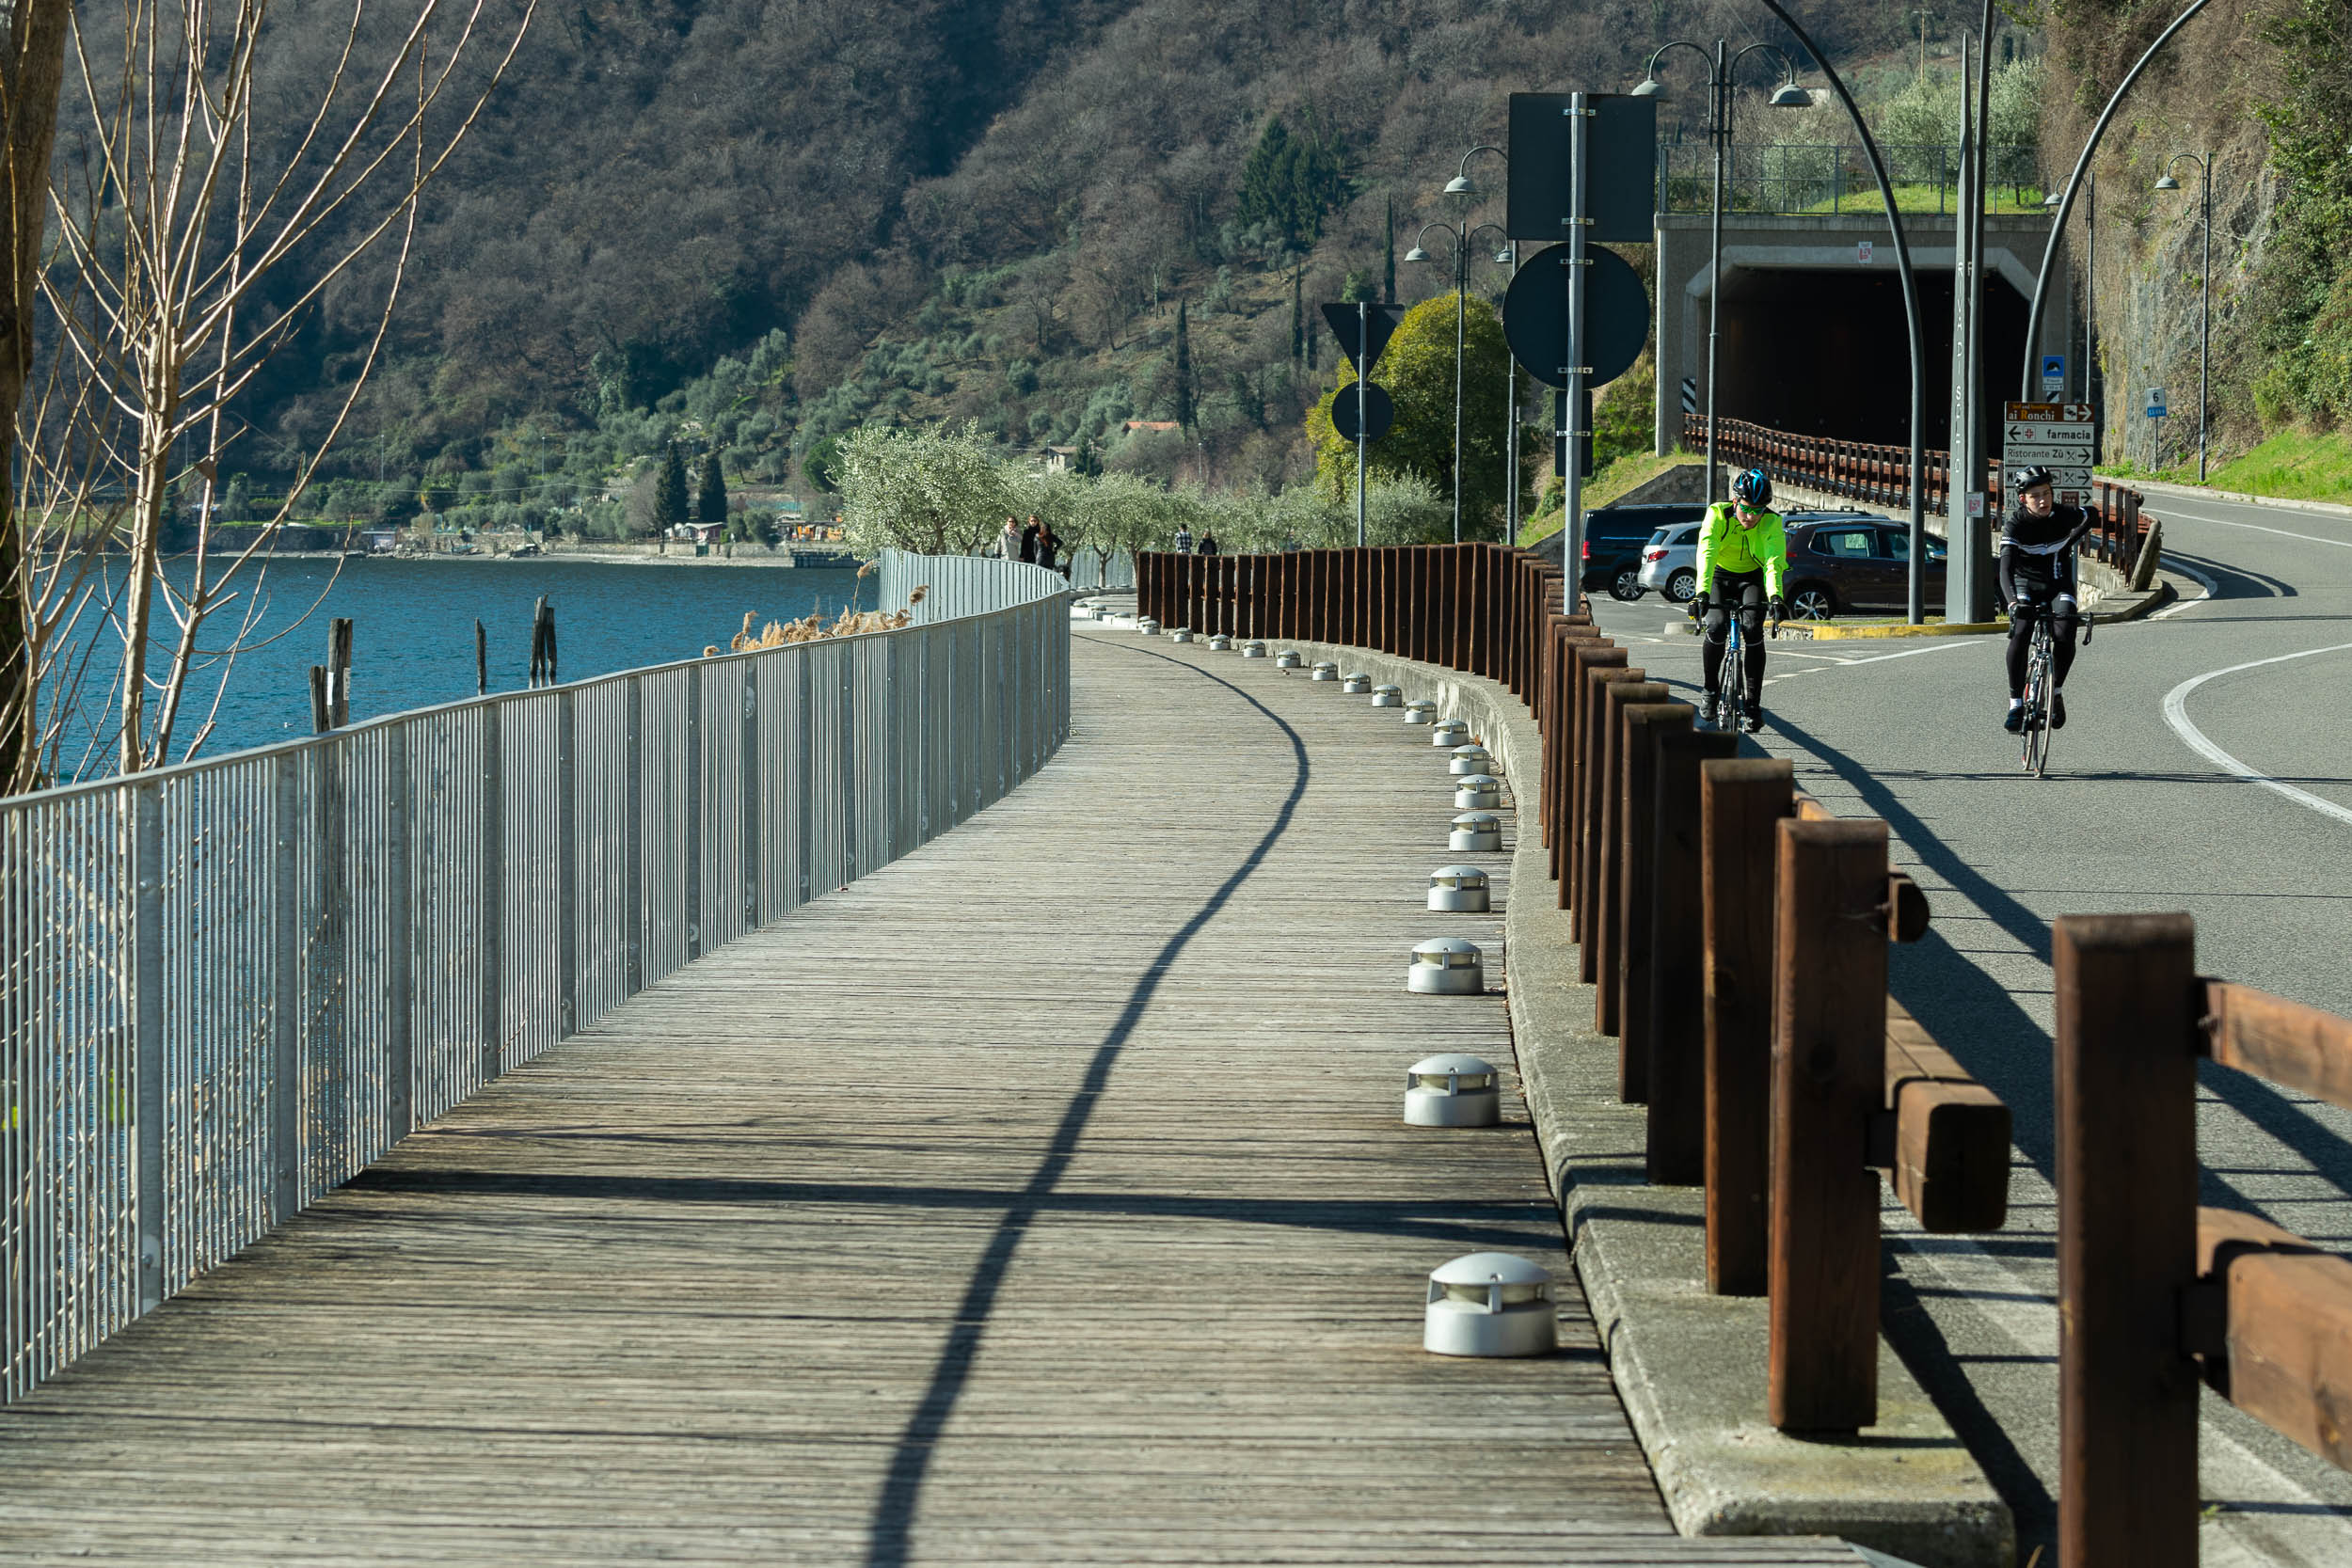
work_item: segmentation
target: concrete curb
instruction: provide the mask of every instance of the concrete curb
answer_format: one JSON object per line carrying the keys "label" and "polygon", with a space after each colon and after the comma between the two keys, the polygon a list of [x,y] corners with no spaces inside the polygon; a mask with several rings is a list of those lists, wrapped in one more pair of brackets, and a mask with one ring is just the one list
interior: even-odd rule
{"label": "concrete curb", "polygon": [[[1849,1442],[1784,1436],[1766,1420],[1767,1304],[1760,1298],[1712,1297],[1705,1291],[1703,1192],[1644,1181],[1645,1110],[1615,1101],[1616,1045],[1591,1031],[1594,989],[1577,982],[1577,959],[1539,833],[1522,831],[1513,860],[1504,923],[1508,1004],[1522,1089],[1616,1385],[1678,1530],[1685,1535],[1835,1535],[1927,1568],[2010,1568],[2014,1558],[2013,1519],[1965,1446],[1882,1337],[1880,1359],[1881,1423]],[[1283,644],[1436,700],[1440,717],[1464,719],[1518,790],[1540,776],[1540,739],[1532,715],[1498,683],[1367,650],[1302,641]]]}
{"label": "concrete curb", "polygon": [[1914,626],[1905,623],[1845,626],[1815,624],[1811,635],[1814,641],[1870,640],[2007,633],[2010,624],[2005,620],[1980,623],[1931,623]]}
{"label": "concrete curb", "polygon": [[2262,496],[2145,479],[2113,480],[2113,482],[2138,490],[2145,496],[2162,496],[2196,499],[2200,499],[2308,512],[2338,519],[2352,519],[2352,505],[2297,499]]}

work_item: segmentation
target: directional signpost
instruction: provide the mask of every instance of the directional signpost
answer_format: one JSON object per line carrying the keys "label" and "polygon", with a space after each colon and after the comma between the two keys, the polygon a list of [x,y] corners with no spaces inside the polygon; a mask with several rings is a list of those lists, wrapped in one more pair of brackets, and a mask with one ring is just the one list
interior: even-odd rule
{"label": "directional signpost", "polygon": [[2013,468],[2034,464],[2051,469],[2057,499],[2065,504],[2086,506],[2090,499],[2095,435],[2091,407],[2089,404],[2012,402],[2006,404],[2004,449],[2006,466]]}
{"label": "directional signpost", "polygon": [[1335,395],[1332,414],[1335,429],[1357,445],[1357,546],[1366,545],[1366,447],[1389,429],[1393,418],[1393,405],[1386,391],[1368,383],[1369,371],[1379,357],[1403,317],[1404,307],[1359,301],[1324,304],[1321,310],[1347,357],[1356,364],[1356,382]]}

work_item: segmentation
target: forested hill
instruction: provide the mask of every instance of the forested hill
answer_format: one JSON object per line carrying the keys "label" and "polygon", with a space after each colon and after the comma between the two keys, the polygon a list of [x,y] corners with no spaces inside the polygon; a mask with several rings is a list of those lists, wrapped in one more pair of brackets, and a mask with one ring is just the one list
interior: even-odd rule
{"label": "forested hill", "polygon": [[[508,81],[435,194],[386,368],[339,465],[366,477],[479,471],[569,441],[582,480],[692,414],[733,471],[774,479],[819,436],[874,415],[977,417],[1012,440],[1073,440],[1168,413],[1168,325],[1178,298],[1213,316],[1207,350],[1251,385],[1231,391],[1241,423],[1295,417],[1300,389],[1266,371],[1289,366],[1291,276],[1310,303],[1378,268],[1391,208],[1400,228],[1438,214],[1435,193],[1474,142],[1500,140],[1506,94],[1517,89],[1629,87],[1664,37],[1772,37],[1760,9],[1624,0],[568,0],[544,5]],[[335,358],[319,332],[310,353],[291,352],[257,389],[250,467],[315,444]],[[1275,117],[1327,174],[1306,211],[1246,202],[1245,171]],[[1807,2],[1796,8],[1833,54],[1866,54],[1904,37],[1902,8]],[[331,26],[330,8],[280,8],[278,27]],[[1686,61],[1678,103],[1694,115],[1701,96]]]}

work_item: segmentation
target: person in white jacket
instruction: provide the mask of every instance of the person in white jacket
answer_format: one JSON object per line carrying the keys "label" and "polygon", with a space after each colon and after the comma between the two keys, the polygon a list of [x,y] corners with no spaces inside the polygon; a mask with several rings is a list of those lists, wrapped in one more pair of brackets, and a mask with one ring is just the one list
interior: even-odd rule
{"label": "person in white jacket", "polygon": [[1020,530],[1017,516],[1008,515],[1000,540],[1000,554],[1002,559],[1012,562],[1020,560]]}

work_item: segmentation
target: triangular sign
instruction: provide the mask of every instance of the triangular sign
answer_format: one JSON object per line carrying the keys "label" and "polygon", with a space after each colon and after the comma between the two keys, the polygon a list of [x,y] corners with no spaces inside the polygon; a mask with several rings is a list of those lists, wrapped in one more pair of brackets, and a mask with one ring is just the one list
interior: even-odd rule
{"label": "triangular sign", "polygon": [[1325,303],[1320,309],[1343,350],[1347,363],[1352,367],[1358,364],[1359,315],[1369,329],[1369,343],[1364,345],[1367,365],[1375,365],[1406,310],[1402,305],[1347,303]]}

